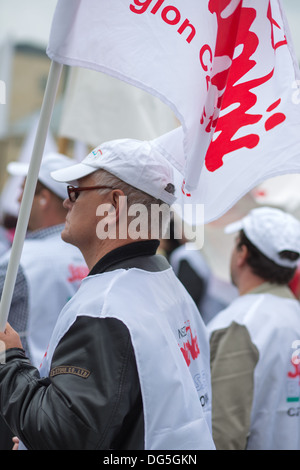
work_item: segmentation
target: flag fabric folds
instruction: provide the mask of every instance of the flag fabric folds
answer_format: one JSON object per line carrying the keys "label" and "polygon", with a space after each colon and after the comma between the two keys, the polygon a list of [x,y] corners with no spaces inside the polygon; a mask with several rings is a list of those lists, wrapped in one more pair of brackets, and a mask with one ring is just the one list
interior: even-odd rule
{"label": "flag fabric folds", "polygon": [[177,194],[179,203],[204,204],[205,223],[214,220],[224,213],[247,192],[265,179],[286,173],[300,173],[300,111],[299,98],[300,76],[282,6],[279,0],[191,0],[184,2],[176,0],[63,0],[58,0],[47,51],[49,57],[56,62],[100,71],[138,87],[156,96],[171,108],[181,123],[181,127],[158,138],[157,142],[174,166],[178,183]]}

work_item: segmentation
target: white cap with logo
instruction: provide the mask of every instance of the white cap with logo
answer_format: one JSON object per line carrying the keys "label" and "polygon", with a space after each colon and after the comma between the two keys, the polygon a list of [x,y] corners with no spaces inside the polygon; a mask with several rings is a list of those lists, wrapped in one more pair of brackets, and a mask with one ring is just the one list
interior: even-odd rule
{"label": "white cap with logo", "polygon": [[293,261],[280,257],[280,253],[284,251],[291,251],[300,254],[300,222],[293,216],[278,209],[268,207],[254,208],[244,218],[225,227],[225,233],[233,233],[242,230],[253,245],[262,253],[276,264],[284,267],[295,268],[299,260]]}
{"label": "white cap with logo", "polygon": [[173,168],[160,152],[150,142],[131,139],[119,139],[106,142],[96,148],[85,158],[79,163],[65,169],[51,172],[51,176],[57,181],[70,183],[78,180],[100,169],[106,170],[128,184],[146,193],[171,205],[175,202],[176,198],[170,191],[171,185],[174,185]]}

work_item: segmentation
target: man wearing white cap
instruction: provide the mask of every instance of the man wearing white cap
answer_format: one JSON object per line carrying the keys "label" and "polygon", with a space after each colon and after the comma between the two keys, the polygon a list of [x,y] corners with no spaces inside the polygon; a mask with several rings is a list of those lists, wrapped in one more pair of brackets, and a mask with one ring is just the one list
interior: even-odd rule
{"label": "man wearing white cap", "polygon": [[[6,413],[13,429],[26,447],[32,449],[214,449],[211,433],[211,399],[208,336],[196,306],[164,258],[155,253],[159,243],[150,233],[136,238],[129,225],[133,215],[133,204],[138,204],[139,211],[157,204],[172,204],[175,200],[172,168],[151,143],[125,139],[105,143],[96,149],[79,164],[51,174],[56,180],[69,182],[69,198],[63,204],[68,210],[62,239],[80,248],[88,265],[90,272],[75,295],[61,312],[40,371],[42,377],[48,377],[41,381],[38,373],[26,360],[19,349],[9,349],[21,346],[18,338],[10,327],[0,337],[7,347],[7,364],[0,367],[1,403],[6,403]],[[106,234],[98,228],[105,220]],[[30,379],[25,381],[22,372],[25,368]],[[153,221],[149,210],[147,216],[151,226]],[[24,406],[24,396],[29,398]],[[9,402],[13,393],[14,403]]]}
{"label": "man wearing white cap", "polygon": [[299,412],[300,390],[300,360],[295,349],[296,345],[300,343],[300,307],[288,286],[295,272],[300,253],[300,223],[293,216],[273,208],[263,207],[252,210],[245,218],[228,226],[225,230],[228,233],[238,232],[231,260],[231,275],[233,283],[237,286],[240,295],[230,306],[218,314],[208,325],[210,336],[213,403],[213,435],[217,449],[293,450],[300,449],[300,416]]}

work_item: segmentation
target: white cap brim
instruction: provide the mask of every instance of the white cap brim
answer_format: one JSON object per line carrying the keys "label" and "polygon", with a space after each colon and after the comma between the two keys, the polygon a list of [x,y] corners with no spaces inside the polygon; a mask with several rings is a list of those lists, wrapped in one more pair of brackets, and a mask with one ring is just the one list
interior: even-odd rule
{"label": "white cap brim", "polygon": [[7,170],[10,175],[15,176],[21,176],[26,177],[28,173],[29,168],[29,164],[21,162],[10,162],[7,166]]}
{"label": "white cap brim", "polygon": [[55,181],[60,182],[68,183],[79,180],[79,179],[89,175],[98,170],[100,168],[94,168],[90,166],[80,163],[73,165],[66,168],[61,169],[51,172],[51,176]]}
{"label": "white cap brim", "polygon": [[227,234],[231,234],[240,231],[242,228],[243,230],[243,222],[244,221],[241,220],[237,221],[227,225],[224,229],[224,232]]}

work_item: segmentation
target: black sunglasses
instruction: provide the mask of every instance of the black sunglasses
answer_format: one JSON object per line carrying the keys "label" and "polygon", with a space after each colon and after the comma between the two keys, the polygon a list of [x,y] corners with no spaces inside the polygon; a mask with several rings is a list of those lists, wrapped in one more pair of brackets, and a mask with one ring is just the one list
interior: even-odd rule
{"label": "black sunglasses", "polygon": [[100,186],[80,187],[75,187],[71,185],[68,185],[67,188],[68,195],[70,202],[74,203],[79,196],[80,192],[83,191],[93,190],[100,189],[114,189],[114,188],[106,186]]}

